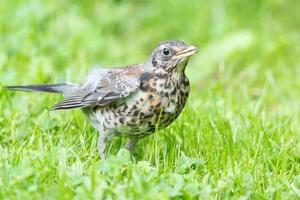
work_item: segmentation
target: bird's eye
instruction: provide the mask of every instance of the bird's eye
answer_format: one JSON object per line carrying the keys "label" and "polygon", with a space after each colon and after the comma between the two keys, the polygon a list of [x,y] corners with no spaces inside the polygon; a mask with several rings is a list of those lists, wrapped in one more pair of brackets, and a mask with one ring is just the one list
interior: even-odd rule
{"label": "bird's eye", "polygon": [[163,50],[163,54],[166,56],[170,54],[170,50],[168,48],[164,48]]}

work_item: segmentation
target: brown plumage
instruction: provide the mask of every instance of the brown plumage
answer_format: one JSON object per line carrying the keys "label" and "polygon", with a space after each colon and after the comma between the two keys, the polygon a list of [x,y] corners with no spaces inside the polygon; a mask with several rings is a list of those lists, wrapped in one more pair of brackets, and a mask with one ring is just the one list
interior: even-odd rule
{"label": "brown plumage", "polygon": [[78,108],[82,108],[89,120],[100,133],[98,143],[98,147],[101,158],[105,159],[106,141],[112,136],[123,136],[128,137],[128,143],[124,146],[133,153],[135,145],[139,139],[154,132],[156,127],[160,129],[166,127],[174,121],[181,112],[187,100],[189,92],[189,82],[184,73],[189,57],[197,52],[196,48],[177,41],[168,41],[160,44],[153,52],[146,63],[132,66],[110,69],[98,69],[89,74],[82,85],[72,84],[34,85],[24,86],[8,86],[7,89],[29,91],[54,92],[63,93],[65,98],[53,106],[51,110],[60,110]]}

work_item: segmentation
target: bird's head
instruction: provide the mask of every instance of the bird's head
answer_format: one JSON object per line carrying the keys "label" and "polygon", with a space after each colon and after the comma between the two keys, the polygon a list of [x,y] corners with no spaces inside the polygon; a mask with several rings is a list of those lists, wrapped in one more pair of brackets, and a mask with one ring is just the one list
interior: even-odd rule
{"label": "bird's head", "polygon": [[151,56],[150,55],[149,63],[152,69],[155,73],[170,73],[174,71],[178,72],[182,72],[184,71],[188,61],[189,57],[197,53],[197,48],[193,46],[186,45],[186,44],[180,41],[167,41],[159,44],[153,52]]}

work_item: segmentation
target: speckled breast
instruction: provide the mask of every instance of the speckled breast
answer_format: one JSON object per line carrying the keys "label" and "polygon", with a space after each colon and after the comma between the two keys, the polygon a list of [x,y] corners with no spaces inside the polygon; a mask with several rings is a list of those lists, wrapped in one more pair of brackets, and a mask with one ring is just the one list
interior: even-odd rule
{"label": "speckled breast", "polygon": [[184,74],[176,79],[172,79],[167,77],[156,77],[158,76],[150,77],[142,81],[140,89],[129,97],[109,106],[103,107],[96,107],[89,112],[89,119],[94,125],[106,132],[110,132],[116,136],[135,137],[143,137],[154,132],[156,128],[160,129],[168,126],[176,119],[183,109],[188,97],[190,87],[188,79],[187,79]]}

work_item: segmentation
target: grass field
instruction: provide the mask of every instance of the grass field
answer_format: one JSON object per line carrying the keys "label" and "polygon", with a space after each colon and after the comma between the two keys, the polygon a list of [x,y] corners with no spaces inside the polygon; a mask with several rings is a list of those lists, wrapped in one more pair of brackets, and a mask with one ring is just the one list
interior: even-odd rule
{"label": "grass field", "polygon": [[111,146],[108,160],[99,160],[96,145],[97,134],[79,110],[68,112],[49,112],[48,109],[62,96],[32,93],[17,93],[0,90],[0,199],[199,199],[300,199],[300,21],[299,0],[253,0],[244,1],[200,0],[182,1],[178,0],[128,1],[123,0],[91,1],[48,0],[42,1],[0,0],[0,85],[61,82],[66,81],[80,82],[94,65],[109,67],[133,64],[145,61],[155,46],[162,40],[179,39],[199,47],[199,53],[191,59],[186,71],[191,81],[191,95],[183,113],[169,128],[158,132],[139,143],[137,159],[133,161],[126,151],[120,148],[125,141],[117,138]]}

